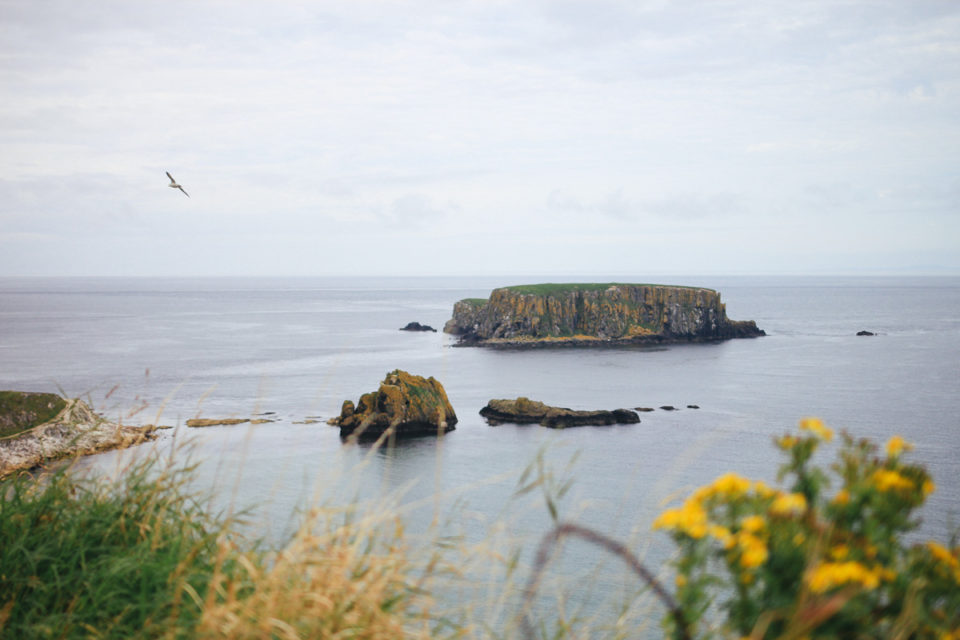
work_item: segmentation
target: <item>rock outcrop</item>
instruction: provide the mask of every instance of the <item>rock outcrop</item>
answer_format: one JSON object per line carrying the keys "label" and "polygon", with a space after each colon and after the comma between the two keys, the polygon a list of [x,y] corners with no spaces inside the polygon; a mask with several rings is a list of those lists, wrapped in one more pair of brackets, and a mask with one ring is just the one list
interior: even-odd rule
{"label": "rock outcrop", "polygon": [[618,344],[711,341],[766,335],[753,321],[735,321],[728,319],[719,293],[711,289],[674,286],[611,283],[607,284],[547,284],[518,286],[495,289],[488,299],[464,299],[455,304],[452,318],[445,324],[444,331],[459,336],[459,344],[518,347],[549,346],[600,346]]}
{"label": "rock outcrop", "polygon": [[51,460],[127,447],[153,438],[152,429],[121,425],[108,421],[94,412],[86,403],[77,399],[65,400],[53,394],[40,394],[20,392],[0,392],[0,478],[20,470],[29,470]]}
{"label": "rock outcrop", "polygon": [[454,429],[458,419],[442,385],[432,377],[424,378],[399,370],[387,374],[377,391],[363,394],[356,405],[347,399],[343,404],[340,416],[327,421],[332,425],[340,427],[341,438],[353,437],[366,440],[379,438],[386,433],[400,437],[430,435],[437,435]]}
{"label": "rock outcrop", "polygon": [[479,412],[491,426],[506,423],[528,424],[534,423],[551,428],[566,428],[578,426],[589,426],[639,423],[640,419],[636,412],[628,409],[602,410],[574,410],[567,408],[550,406],[538,401],[534,401],[524,397],[520,397],[514,400],[502,399],[493,399]]}
{"label": "rock outcrop", "polygon": [[400,329],[401,331],[420,332],[436,332],[436,329],[428,325],[424,325],[416,321],[412,321]]}

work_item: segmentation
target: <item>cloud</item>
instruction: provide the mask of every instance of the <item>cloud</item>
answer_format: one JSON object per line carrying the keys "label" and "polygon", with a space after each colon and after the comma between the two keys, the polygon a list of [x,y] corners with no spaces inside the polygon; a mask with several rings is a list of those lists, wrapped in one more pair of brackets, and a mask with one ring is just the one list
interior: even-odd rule
{"label": "cloud", "polygon": [[684,223],[713,219],[721,219],[744,213],[747,209],[743,198],[735,194],[727,193],[697,194],[699,195],[679,193],[658,197],[636,199],[625,196],[622,189],[617,189],[598,199],[592,200],[578,198],[557,190],[550,193],[547,200],[548,209],[564,212],[578,216],[594,214],[620,221],[671,221]]}
{"label": "cloud", "polygon": [[[790,234],[769,234],[779,212],[828,211],[839,222],[857,224],[872,211],[905,223],[911,214],[925,216],[928,241],[941,243],[958,208],[954,186],[960,130],[960,4],[932,0],[882,0],[877,3],[704,1],[552,0],[427,3],[411,0],[318,3],[297,0],[214,2],[104,0],[89,7],[61,0],[4,4],[0,33],[0,161],[0,226],[24,244],[22,272],[30,272],[31,232],[133,238],[142,253],[168,239],[202,237],[239,251],[251,239],[275,231],[281,238],[322,236],[332,250],[356,237],[358,225],[373,224],[387,248],[390,234],[402,237],[411,251],[424,250],[437,233],[463,251],[481,227],[526,234],[554,232],[551,248],[511,247],[498,264],[562,265],[562,254],[584,254],[583,265],[604,258],[602,241],[585,249],[578,225],[687,234],[698,225],[761,227],[769,232],[737,242],[737,264],[769,264],[770,256],[792,252]],[[171,201],[163,170],[181,179],[193,198]],[[95,268],[81,254],[59,264],[69,274]],[[184,253],[177,268],[207,270],[212,263]],[[875,243],[897,245],[893,223]],[[394,269],[385,257],[370,265]],[[481,251],[473,267],[485,269]],[[309,270],[307,260],[289,264]]]}

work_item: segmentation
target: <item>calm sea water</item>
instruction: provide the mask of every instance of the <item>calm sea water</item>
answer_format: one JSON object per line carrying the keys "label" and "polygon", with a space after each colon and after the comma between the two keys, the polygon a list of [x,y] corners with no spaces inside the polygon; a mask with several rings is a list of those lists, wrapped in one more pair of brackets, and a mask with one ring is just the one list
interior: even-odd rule
{"label": "calm sea water", "polygon": [[[917,445],[912,455],[930,468],[939,487],[924,510],[921,534],[943,539],[960,512],[960,278],[835,278],[683,277],[656,281],[719,289],[732,319],[753,319],[769,334],[764,338],[651,349],[501,351],[455,347],[444,333],[406,333],[397,329],[413,320],[441,329],[459,298],[487,296],[493,287],[543,280],[539,278],[193,279],[0,279],[0,388],[51,391],[86,397],[107,416],[129,422],[180,425],[190,417],[249,417],[264,413],[278,421],[264,425],[164,431],[160,448],[190,437],[194,459],[201,461],[197,483],[217,491],[213,509],[252,505],[257,532],[279,542],[288,532],[295,512],[311,499],[332,502],[379,497],[403,489],[403,503],[423,503],[408,511],[413,529],[452,514],[467,538],[481,540],[503,521],[515,536],[533,541],[550,526],[540,495],[514,497],[520,475],[540,454],[558,479],[573,478],[572,489],[560,503],[561,514],[631,541],[656,561],[669,554],[669,543],[648,530],[665,500],[730,470],[771,481],[780,462],[770,439],[793,428],[802,416],[817,415],[833,428],[880,441],[899,433]],[[444,385],[461,422],[443,440],[416,440],[382,451],[343,445],[332,426],[295,423],[337,415],[342,402],[375,389],[386,372],[398,368],[439,379]],[[553,430],[532,426],[487,426],[477,413],[489,399],[522,396],[579,409],[675,405],[680,411],[643,413],[640,425]],[[570,550],[567,570],[590,567],[595,557],[582,549]],[[87,467],[114,469],[126,453],[88,458]],[[876,332],[875,337],[856,337],[861,328]],[[610,281],[648,281],[619,275]]]}

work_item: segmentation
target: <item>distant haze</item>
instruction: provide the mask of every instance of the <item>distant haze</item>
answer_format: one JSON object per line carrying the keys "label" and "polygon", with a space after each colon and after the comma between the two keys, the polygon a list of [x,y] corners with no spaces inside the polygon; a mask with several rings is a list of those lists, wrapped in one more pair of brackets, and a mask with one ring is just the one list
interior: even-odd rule
{"label": "distant haze", "polygon": [[[811,1],[804,2],[591,0],[313,1],[0,1],[0,276],[36,275],[643,274],[670,273],[960,273],[960,2],[945,0]],[[168,170],[190,195],[168,188]]]}

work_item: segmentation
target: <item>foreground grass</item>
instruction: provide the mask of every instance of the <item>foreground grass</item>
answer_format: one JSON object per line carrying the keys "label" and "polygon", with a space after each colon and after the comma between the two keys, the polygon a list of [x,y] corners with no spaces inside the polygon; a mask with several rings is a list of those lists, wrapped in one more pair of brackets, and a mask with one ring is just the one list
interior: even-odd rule
{"label": "foreground grass", "polygon": [[190,470],[159,470],[154,460],[133,465],[119,483],[79,479],[63,470],[37,480],[23,476],[0,485],[0,636],[7,638],[188,638],[200,637],[275,638],[330,637],[368,638],[433,637],[428,602],[413,577],[416,573],[403,546],[403,532],[398,522],[348,518],[337,523],[322,512],[314,512],[279,554],[237,547],[231,521],[213,521],[186,490]]}
{"label": "foreground grass", "polygon": [[[817,420],[804,420],[799,434],[780,437],[774,443],[788,458],[780,476],[791,484],[780,489],[727,473],[660,516],[653,526],[668,531],[677,544],[674,588],[668,590],[628,546],[588,527],[559,518],[556,505],[570,484],[555,479],[540,457],[521,477],[517,493],[542,492],[555,527],[544,536],[532,567],[522,567],[518,554],[499,555],[497,543],[469,547],[454,536],[421,545],[405,532],[400,510],[388,503],[312,509],[282,549],[270,551],[242,539],[237,520],[212,518],[187,489],[192,470],[165,468],[153,457],[132,464],[118,481],[83,478],[63,470],[36,478],[24,476],[0,483],[0,637],[5,638],[513,638],[630,638],[638,636],[638,624],[662,618],[665,634],[675,638],[915,638],[960,639],[960,548],[956,540],[907,545],[905,534],[918,526],[915,510],[936,487],[924,468],[907,460],[910,444],[894,436],[881,455],[876,445],[846,437],[832,470],[841,487],[833,496],[825,493],[830,477],[811,461],[819,445],[834,435]],[[638,588],[616,621],[570,617],[561,601],[537,600],[550,586],[542,581],[564,538],[577,538],[610,553],[636,574]],[[465,604],[475,597],[476,563],[490,569],[497,591],[483,607],[445,612],[432,596],[466,586]],[[637,614],[636,603],[652,595],[658,601]],[[574,588],[589,589],[589,583],[578,577]]]}

